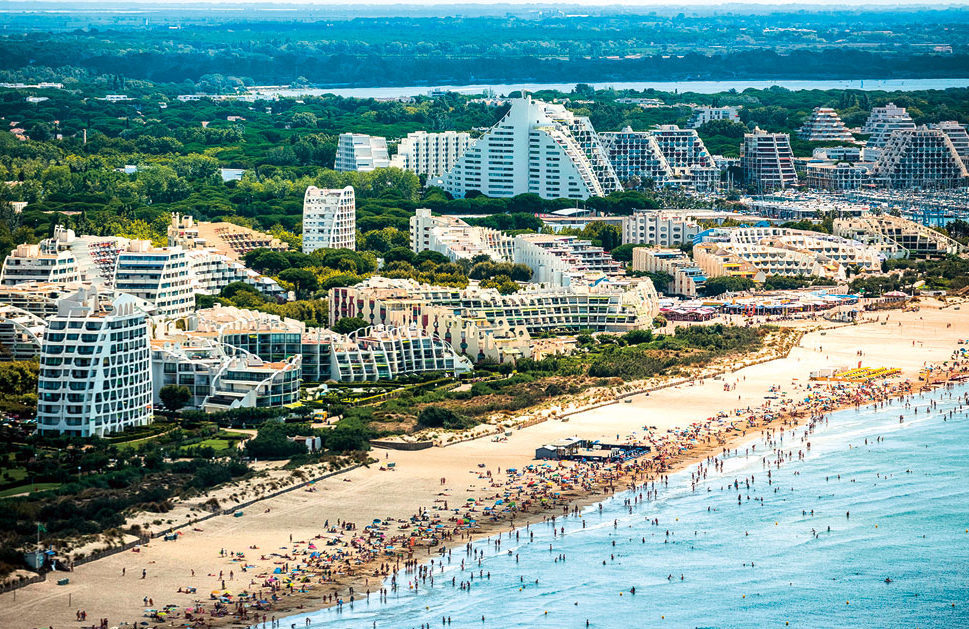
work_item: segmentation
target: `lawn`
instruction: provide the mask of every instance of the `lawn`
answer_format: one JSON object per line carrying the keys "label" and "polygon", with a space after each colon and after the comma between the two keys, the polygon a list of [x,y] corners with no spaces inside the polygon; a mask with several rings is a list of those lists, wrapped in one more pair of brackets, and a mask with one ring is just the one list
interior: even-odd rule
{"label": "lawn", "polygon": [[27,492],[32,492],[30,493],[59,488],[62,483],[36,483],[32,485],[28,484],[10,488],[0,491],[0,498],[3,498]]}

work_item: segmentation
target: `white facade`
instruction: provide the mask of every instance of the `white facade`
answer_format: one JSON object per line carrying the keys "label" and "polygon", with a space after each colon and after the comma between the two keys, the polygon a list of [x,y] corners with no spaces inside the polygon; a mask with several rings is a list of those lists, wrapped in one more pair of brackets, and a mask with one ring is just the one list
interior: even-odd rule
{"label": "white facade", "polygon": [[587,120],[577,118],[560,106],[549,105],[526,96],[512,101],[511,109],[498,123],[469,147],[452,169],[443,176],[442,186],[451,194],[459,198],[474,190],[491,197],[510,197],[531,192],[545,198],[562,198],[583,199],[593,196],[603,196],[620,186]]}
{"label": "white facade", "polygon": [[622,244],[653,244],[665,247],[675,246],[691,242],[694,236],[701,231],[699,224],[688,215],[656,210],[641,210],[622,218]]}
{"label": "white facade", "polygon": [[46,326],[45,320],[31,312],[15,306],[0,302],[0,362],[12,360],[27,360],[35,358],[41,352],[42,340]]}
{"label": "white facade", "polygon": [[932,228],[907,219],[886,214],[867,213],[861,216],[834,219],[833,230],[836,235],[862,242],[869,246],[877,249],[889,257],[939,257],[947,255],[959,255],[965,253],[966,248],[957,241]]}
{"label": "white facade", "polygon": [[160,318],[185,316],[194,310],[195,301],[190,264],[185,251],[179,247],[159,248],[153,247],[149,241],[135,240],[129,244],[128,248],[118,254],[114,276],[114,289],[120,292],[125,292],[155,304],[155,316]]}
{"label": "white facade", "polygon": [[137,307],[138,300],[129,295],[119,295],[109,304],[100,303],[96,290],[81,290],[59,303],[59,313],[49,320],[41,354],[38,393],[37,426],[41,434],[60,433],[81,437],[102,436],[134,426],[146,425],[152,421],[152,384],[147,315]]}
{"label": "white facade", "polygon": [[344,133],[339,135],[334,169],[338,171],[351,171],[368,172],[380,168],[390,167],[390,159],[387,146],[386,138],[382,137],[351,133]]}
{"label": "white facade", "polygon": [[729,106],[716,107],[704,106],[695,109],[690,119],[687,124],[688,127],[695,129],[708,122],[719,120],[725,120],[738,123],[741,122],[737,107]]}
{"label": "white facade", "polygon": [[439,133],[430,133],[423,131],[411,132],[398,144],[397,151],[389,165],[421,175],[426,175],[429,180],[439,177],[452,168],[467,149],[471,141],[470,134],[463,132],[448,131]]}
{"label": "white facade", "polygon": [[323,248],[336,248],[355,249],[355,197],[353,188],[349,186],[342,189],[321,189],[311,185],[305,192],[303,210],[303,232],[302,251],[308,253]]}
{"label": "white facade", "polygon": [[213,249],[192,249],[185,252],[189,264],[191,284],[193,292],[210,295],[215,295],[231,283],[241,282],[253,287],[265,296],[277,299],[287,299],[287,293],[274,279],[260,274],[241,263]]}
{"label": "white facade", "polygon": [[855,164],[822,162],[820,163],[809,163],[806,168],[807,186],[812,189],[818,190],[839,191],[860,189],[868,180],[868,173],[872,164],[866,163]]}

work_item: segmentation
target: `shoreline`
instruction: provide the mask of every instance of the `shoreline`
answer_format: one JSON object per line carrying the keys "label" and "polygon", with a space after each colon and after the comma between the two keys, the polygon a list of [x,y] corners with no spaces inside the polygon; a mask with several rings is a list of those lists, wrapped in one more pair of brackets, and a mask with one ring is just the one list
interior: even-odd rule
{"label": "shoreline", "polygon": [[[862,402],[849,401],[834,405],[823,405],[819,413],[782,412],[765,421],[751,423],[748,428],[721,439],[712,434],[701,444],[672,459],[663,467],[656,469],[638,464],[648,455],[619,464],[615,474],[605,473],[600,488],[579,493],[545,508],[517,517],[501,518],[449,539],[450,545],[472,543],[504,533],[511,533],[573,512],[603,501],[618,492],[637,489],[637,485],[660,482],[670,475],[680,472],[777,431],[793,430],[815,420],[822,420],[832,413],[874,406],[897,399],[905,399],[964,381],[969,374],[969,364],[959,363],[960,368],[945,371],[943,377],[931,377],[924,381],[894,383],[884,394],[885,381],[857,386],[850,391],[856,395],[868,385],[874,385],[875,395]],[[360,568],[367,573],[354,575],[344,581],[326,583],[305,592],[297,592],[280,601],[272,610],[273,614],[283,614],[282,619],[365,600],[382,590],[370,591],[369,578],[378,578],[381,589],[385,580],[413,570],[441,553],[427,546],[427,552],[419,557],[416,551],[409,552],[396,570],[386,573],[366,570],[382,562],[378,559]],[[355,592],[347,599],[326,600],[310,607],[304,603],[342,590]],[[236,617],[225,617],[201,626],[216,627],[250,625]],[[837,386],[827,388],[845,390]]]}
{"label": "shoreline", "polygon": [[[406,566],[397,564],[419,563],[432,558],[441,544],[452,548],[456,543],[479,539],[535,522],[539,522],[550,516],[559,516],[567,502],[571,509],[597,503],[616,492],[626,489],[631,476],[642,476],[635,482],[640,482],[648,475],[652,479],[678,471],[712,456],[717,456],[726,448],[735,449],[745,442],[760,437],[763,430],[792,427],[810,419],[811,414],[802,408],[799,417],[778,413],[778,406],[784,406],[780,397],[800,397],[800,392],[765,395],[776,399],[758,400],[768,384],[792,380],[791,385],[799,388],[806,384],[806,372],[823,364],[852,363],[848,350],[853,354],[855,345],[865,348],[866,363],[882,361],[893,362],[902,357],[898,365],[904,368],[910,379],[914,381],[926,357],[941,363],[944,358],[952,354],[955,343],[969,336],[969,325],[963,322],[961,314],[932,309],[925,313],[927,321],[920,323],[920,313],[892,314],[891,328],[883,328],[874,320],[875,325],[845,326],[810,331],[800,341],[800,345],[793,344],[794,354],[787,357],[775,356],[770,365],[746,370],[749,364],[735,364],[727,369],[728,377],[720,377],[722,366],[687,386],[673,385],[652,397],[636,398],[629,406],[612,399],[607,413],[585,410],[569,424],[546,421],[529,430],[516,431],[509,444],[493,444],[482,438],[455,448],[437,448],[419,453],[390,452],[390,456],[398,462],[397,473],[389,476],[374,469],[359,470],[343,480],[347,485],[337,482],[316,489],[330,494],[310,497],[302,492],[288,492],[287,497],[272,499],[265,504],[272,507],[272,514],[247,513],[245,518],[218,518],[219,522],[213,521],[204,533],[187,532],[184,540],[176,544],[153,543],[143,548],[140,555],[125,554],[103,559],[83,567],[81,577],[89,580],[97,574],[97,586],[115,581],[123,565],[128,564],[129,573],[147,563],[149,573],[155,572],[158,585],[152,586],[152,578],[140,582],[144,590],[135,585],[133,592],[106,593],[103,600],[114,604],[110,616],[126,618],[141,604],[130,599],[140,599],[142,591],[153,592],[158,603],[178,602],[189,598],[171,594],[178,586],[188,582],[198,586],[199,593],[191,596],[210,609],[212,601],[205,598],[209,591],[195,579],[188,579],[188,566],[202,568],[199,579],[203,579],[206,570],[213,579],[223,566],[236,568],[235,580],[229,585],[235,593],[241,590],[257,591],[267,575],[259,573],[247,588],[239,577],[248,580],[252,572],[265,572],[265,561],[257,561],[260,551],[246,551],[257,556],[252,561],[261,565],[240,576],[238,565],[210,558],[213,551],[217,554],[220,545],[240,547],[253,541],[258,542],[261,549],[285,548],[290,562],[303,563],[308,555],[308,543],[317,543],[325,554],[335,546],[340,553],[341,561],[302,565],[294,582],[293,595],[282,595],[287,588],[279,587],[276,591],[280,596],[271,610],[259,611],[279,618],[314,611],[334,604],[341,594],[346,599],[350,587],[354,588],[356,601],[362,599],[368,586],[375,595],[384,579],[398,569],[407,570]],[[623,430],[648,423],[660,424],[659,435],[654,435],[660,448],[670,448],[676,439],[687,439],[684,431],[672,431],[662,434],[662,428],[685,425],[717,410],[730,412],[725,416],[709,418],[720,430],[701,439],[689,450],[666,457],[665,466],[647,470],[641,463],[630,462],[623,464],[623,475],[618,475],[612,467],[596,470],[596,474],[581,478],[569,488],[562,490],[559,500],[550,500],[544,507],[536,495],[524,509],[504,514],[493,523],[479,510],[506,487],[503,483],[491,484],[496,478],[489,473],[486,480],[488,497],[468,490],[480,500],[470,513],[478,520],[473,530],[463,525],[446,538],[439,533],[439,546],[432,547],[419,544],[391,558],[386,554],[366,555],[371,549],[365,544],[357,548],[338,532],[335,539],[330,531],[319,533],[324,512],[332,518],[337,515],[359,522],[370,522],[369,518],[386,514],[423,513],[451,527],[454,523],[447,520],[453,509],[446,512],[435,508],[432,496],[454,496],[455,502],[460,502],[462,480],[448,478],[447,486],[433,489],[442,473],[447,473],[449,477],[458,473],[476,472],[468,482],[477,483],[486,478],[483,469],[469,471],[475,461],[488,461],[488,471],[493,473],[495,464],[501,467],[535,463],[530,455],[524,456],[531,448],[572,431],[601,430],[605,432],[619,430],[618,425],[628,424]],[[16,618],[32,618],[35,623],[44,617],[62,616],[55,626],[59,629],[67,623],[63,610],[59,613],[37,605],[56,596],[58,600],[68,601],[67,588],[59,589],[36,584],[24,590],[10,610],[9,622]],[[916,393],[939,384],[937,373],[932,383],[913,382],[913,390],[899,391],[899,380],[889,384],[875,383],[866,387],[866,391],[878,393],[878,399],[854,399],[846,386],[829,384],[811,385],[815,389],[844,397],[840,406],[835,407],[827,398],[816,403],[827,413],[885,399],[883,393],[895,396]],[[233,601],[226,610],[228,615],[214,618],[207,612],[195,626],[245,626],[254,623],[253,610],[249,610],[249,617],[243,620],[233,615],[237,605]],[[82,608],[101,609],[83,583],[79,591],[72,578],[71,590],[75,592],[75,602],[80,598]],[[719,391],[723,384],[725,392],[727,384],[735,389],[732,393],[743,393],[743,402],[730,402],[730,394]],[[285,534],[287,528],[299,535],[290,539],[305,541],[286,546]],[[563,464],[550,470],[589,470],[579,465]],[[830,357],[817,345],[819,341],[833,346]],[[163,621],[147,621],[154,626],[169,626],[170,618]],[[658,408],[664,415],[661,421],[649,417]],[[349,537],[368,534],[352,528],[347,531]],[[959,325],[948,332],[946,322],[959,320]],[[755,412],[758,420],[750,426],[745,420]],[[908,350],[909,344],[924,346],[926,351]],[[634,425],[620,414],[635,414]],[[899,320],[906,326],[895,331],[895,322]],[[771,417],[765,422],[761,413],[766,410]],[[387,537],[401,532],[386,530]],[[739,409],[739,404],[750,404],[746,409]],[[298,592],[310,584],[312,588],[304,592]],[[733,423],[738,429],[725,429]],[[171,562],[181,556],[180,564]],[[361,503],[346,505],[347,500]],[[271,524],[275,527],[271,530],[265,528]],[[160,566],[153,567],[156,558]],[[0,622],[5,614],[0,610]],[[887,387],[897,391],[880,390]],[[371,578],[378,579],[373,583],[368,583]],[[682,405],[684,397],[690,401]],[[166,571],[171,575],[165,580]],[[326,540],[335,543],[325,545]]]}

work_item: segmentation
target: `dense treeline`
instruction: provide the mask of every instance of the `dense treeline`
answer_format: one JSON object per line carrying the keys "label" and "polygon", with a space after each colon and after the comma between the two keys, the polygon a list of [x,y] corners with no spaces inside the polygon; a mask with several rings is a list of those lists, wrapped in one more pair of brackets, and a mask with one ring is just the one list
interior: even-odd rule
{"label": "dense treeline", "polygon": [[[455,84],[525,81],[598,81],[697,78],[960,76],[966,66],[967,12],[952,8],[946,11],[867,11],[704,16],[612,14],[605,12],[584,16],[550,15],[526,19],[510,14],[498,17],[396,17],[278,23],[259,17],[244,21],[224,16],[222,24],[198,25],[188,22],[175,31],[160,25],[126,30],[119,19],[102,30],[20,34],[14,30],[0,41],[0,69],[16,72],[30,65],[56,67],[69,58],[78,70],[109,76],[106,87],[134,79],[213,89],[229,89],[246,84],[308,82],[330,85]],[[958,52],[950,55],[926,55],[924,44],[936,44],[941,31]],[[44,19],[34,16],[35,28],[43,28]]]}

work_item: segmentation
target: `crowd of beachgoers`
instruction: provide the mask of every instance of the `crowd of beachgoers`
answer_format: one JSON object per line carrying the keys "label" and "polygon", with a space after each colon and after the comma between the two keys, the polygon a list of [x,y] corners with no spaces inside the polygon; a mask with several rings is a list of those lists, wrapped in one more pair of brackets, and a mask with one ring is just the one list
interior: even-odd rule
{"label": "crowd of beachgoers", "polygon": [[228,624],[279,627],[283,617],[307,609],[346,605],[364,599],[383,601],[398,588],[416,589],[427,586],[428,566],[451,559],[452,550],[462,550],[475,539],[515,531],[534,523],[564,516],[617,491],[646,487],[649,495],[655,495],[657,483],[662,483],[671,472],[699,462],[693,478],[695,483],[707,467],[721,465],[722,457],[758,436],[770,440],[774,435],[803,424],[811,431],[832,412],[848,408],[884,404],[893,398],[907,398],[932,387],[969,378],[969,363],[962,348],[946,362],[926,367],[917,381],[892,379],[857,382],[794,382],[786,389],[778,385],[772,387],[762,404],[716,415],[680,428],[659,432],[648,429],[618,439],[649,449],[643,456],[622,460],[578,460],[534,462],[522,467],[501,469],[480,464],[470,475],[470,482],[488,492],[455,505],[453,494],[469,480],[441,478],[441,488],[434,503],[406,518],[382,518],[363,523],[321,519],[319,533],[311,539],[291,539],[289,545],[272,549],[250,546],[238,549],[212,549],[225,559],[225,570],[207,575],[211,585],[189,607],[146,608],[145,613],[152,625],[206,627]]}

